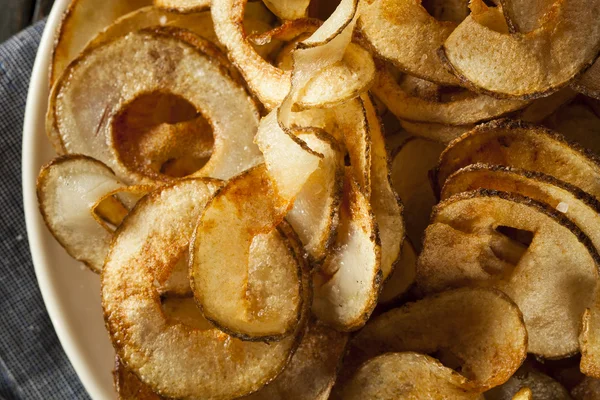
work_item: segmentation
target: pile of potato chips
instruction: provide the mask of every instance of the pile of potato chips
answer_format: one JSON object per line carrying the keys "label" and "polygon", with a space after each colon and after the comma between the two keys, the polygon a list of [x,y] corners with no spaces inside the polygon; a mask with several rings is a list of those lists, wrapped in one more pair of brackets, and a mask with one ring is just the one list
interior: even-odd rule
{"label": "pile of potato chips", "polygon": [[120,399],[600,399],[600,293],[596,293],[600,262],[600,65],[600,0],[380,0],[342,0],[333,4],[307,0],[113,0],[72,0],[58,29],[51,68],[46,133],[59,156],[42,169],[38,179],[39,208],[50,231],[69,254],[100,275],[105,323],[116,352],[115,387]]}

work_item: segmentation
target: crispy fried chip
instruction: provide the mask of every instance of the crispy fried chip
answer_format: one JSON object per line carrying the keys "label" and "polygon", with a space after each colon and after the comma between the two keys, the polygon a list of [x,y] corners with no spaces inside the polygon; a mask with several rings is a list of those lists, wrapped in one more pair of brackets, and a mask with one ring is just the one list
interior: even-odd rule
{"label": "crispy fried chip", "polygon": [[[459,371],[462,376],[467,378],[470,389],[479,392],[503,383],[516,371],[525,358],[527,349],[527,333],[520,310],[506,295],[494,289],[472,288],[464,288],[442,293],[389,311],[371,320],[351,341],[349,354],[345,358],[341,376],[349,378],[363,362],[375,356],[388,352],[412,351],[429,354],[433,354],[447,366]],[[344,387],[345,380],[341,379],[340,390]]]}
{"label": "crispy fried chip", "polygon": [[95,0],[71,0],[70,4],[65,13],[57,30],[52,57],[52,61],[50,65],[49,86],[53,87],[54,83],[67,67],[81,52],[89,41],[99,32],[118,18],[135,10],[152,4],[152,0],[112,0],[104,1],[100,8]]}
{"label": "crispy fried chip", "polygon": [[440,157],[437,169],[437,183],[441,189],[448,176],[457,170],[470,164],[481,162],[482,163],[504,165],[547,174],[578,187],[600,200],[600,166],[596,157],[588,151],[568,142],[561,136],[547,129],[517,121],[503,120],[498,120],[479,126],[458,138],[449,145]]}
{"label": "crispy fried chip", "polygon": [[334,330],[315,320],[311,320],[308,325],[307,330],[298,348],[292,357],[287,367],[276,379],[256,393],[243,398],[249,400],[278,400],[284,398],[288,400],[327,400],[336,378],[338,368],[348,340],[348,335]]}
{"label": "crispy fried chip", "polygon": [[375,54],[391,62],[402,71],[421,78],[444,85],[458,85],[458,80],[446,71],[436,54],[437,50],[456,27],[456,23],[437,20],[429,14],[420,1],[402,0],[382,0],[371,2],[362,0],[358,27]]}
{"label": "crispy fried chip", "polygon": [[434,123],[409,121],[400,119],[400,126],[412,136],[418,136],[427,139],[442,143],[448,143],[465,133],[473,129],[475,125],[468,125],[452,126]]}
{"label": "crispy fried chip", "polygon": [[[136,165],[126,165],[118,151],[127,148],[127,130],[123,131],[116,114],[122,115],[128,109],[123,106],[134,102],[147,94],[168,92],[169,96],[183,99],[188,109],[200,111],[210,122],[215,138],[211,159],[195,174],[226,179],[256,164],[261,158],[260,151],[252,141],[258,124],[258,110],[244,89],[231,79],[221,62],[216,62],[212,55],[220,52],[211,43],[186,31],[182,31],[175,28],[164,28],[154,31],[133,33],[102,45],[85,53],[69,66],[68,70],[56,84],[52,93],[47,116],[47,133],[58,146],[57,151],[90,155],[105,163],[114,170],[117,176],[129,183],[151,182],[155,179],[136,169]],[[163,150],[168,151],[169,140],[161,143]],[[182,107],[178,106],[173,113],[182,112]]]}
{"label": "crispy fried chip", "polygon": [[589,106],[581,102],[575,102],[561,108],[544,121],[545,126],[547,126],[595,153],[600,156],[600,119]]}
{"label": "crispy fried chip", "polygon": [[[219,185],[209,179],[186,179],[157,190],[139,202],[118,230],[102,274],[102,301],[107,327],[118,355],[135,374],[153,390],[166,397],[185,398],[232,398],[252,393],[277,376],[286,364],[297,346],[305,326],[300,323],[296,332],[276,343],[243,342],[227,335],[217,329],[201,330],[166,319],[154,281],[163,281],[170,273],[178,257],[188,246],[196,221]],[[272,248],[257,248],[255,256],[259,259],[272,256]],[[273,232],[281,240],[288,240],[278,231]]]}
{"label": "crispy fried chip", "polygon": [[472,0],[470,4],[471,14],[449,35],[439,53],[443,61],[464,84],[473,90],[504,97],[531,99],[545,96],[569,84],[595,60],[600,50],[600,28],[596,17],[600,11],[600,0],[560,0],[555,3],[536,29],[527,33],[509,34],[507,25],[499,8],[489,7],[481,0]]}
{"label": "crispy fried chip", "polygon": [[583,75],[581,78],[571,84],[572,87],[579,92],[596,99],[600,99],[600,62],[596,61]]}
{"label": "crispy fried chip", "polygon": [[437,201],[429,180],[429,172],[434,169],[439,156],[444,149],[444,145],[430,140],[415,137],[407,139],[397,151],[392,163],[391,176],[394,187],[404,204],[406,211],[405,215],[407,235],[415,245],[417,249],[421,249],[421,242],[424,231],[428,224],[432,208]]}
{"label": "crispy fried chip", "polygon": [[545,22],[544,15],[550,11],[556,0],[499,0],[498,2],[501,6],[502,10],[511,33],[527,33],[538,29]]}
{"label": "crispy fried chip", "polygon": [[171,11],[175,11],[181,13],[188,13],[204,11],[210,8],[211,0],[153,0],[154,6]]}
{"label": "crispy fried chip", "polygon": [[571,394],[574,400],[596,400],[600,399],[600,380],[595,378],[585,377],[581,383],[571,390]]}
{"label": "crispy fried chip", "polygon": [[318,318],[339,330],[348,331],[355,330],[363,326],[370,316],[376,305],[382,279],[381,266],[381,249],[377,227],[371,207],[367,199],[351,176],[350,170],[346,169],[344,195],[340,212],[340,221],[335,244],[319,271],[315,274],[314,285],[313,311]]}
{"label": "crispy fried chip", "polygon": [[264,0],[264,4],[276,15],[280,18],[284,20],[293,20],[301,18],[306,16],[310,0]]}
{"label": "crispy fried chip", "polygon": [[89,157],[78,155],[69,155],[55,159],[41,169],[37,182],[37,194],[40,211],[49,230],[71,256],[87,265],[92,271],[99,273],[102,269],[112,236],[111,232],[102,225],[98,223],[93,213],[94,207],[100,198],[124,186],[107,166],[100,162]]}
{"label": "crispy fried chip", "polygon": [[544,204],[518,194],[482,189],[458,194],[445,200],[435,208],[430,226],[426,230],[423,247],[417,266],[417,285],[423,291],[430,292],[468,284],[492,285],[508,294],[523,312],[529,336],[528,352],[545,357],[558,358],[569,356],[579,350],[578,335],[583,312],[592,302],[598,276],[598,261],[600,257],[587,236],[560,212]]}
{"label": "crispy fried chip", "polygon": [[583,373],[594,378],[600,378],[600,291],[597,290],[595,297],[595,302],[584,312],[583,319],[579,341],[581,349],[581,359],[580,368]]}
{"label": "crispy fried chip", "polygon": [[463,89],[457,90],[440,98],[433,98],[421,97],[416,93],[412,93],[396,82],[395,78],[388,70],[389,66],[381,66],[378,71],[373,89],[374,94],[383,102],[394,115],[404,120],[452,125],[467,125],[494,118],[525,107],[529,103],[521,100],[510,100],[496,99],[486,95],[474,93]]}
{"label": "crispy fried chip", "polygon": [[163,400],[162,397],[152,391],[149,387],[139,380],[139,378],[129,370],[127,368],[121,361],[118,356],[115,359],[115,366],[113,372],[114,386],[118,396],[119,400]]}
{"label": "crispy fried chip", "polygon": [[468,380],[460,374],[445,366],[435,359],[426,355],[410,352],[403,352],[399,353],[386,353],[371,359],[364,363],[346,385],[341,398],[348,400],[377,399],[382,400],[389,400],[404,399],[409,400],[430,399],[450,399],[454,400],[481,399],[480,394],[468,392]]}
{"label": "crispy fried chip", "polygon": [[274,229],[282,219],[283,213],[266,172],[266,167],[262,164],[230,180],[208,205],[201,218],[195,231],[190,252],[190,278],[194,296],[202,308],[205,317],[227,333],[245,340],[279,340],[295,331],[302,315],[303,304],[311,299],[304,297],[307,291],[302,282],[302,266],[299,257]]}

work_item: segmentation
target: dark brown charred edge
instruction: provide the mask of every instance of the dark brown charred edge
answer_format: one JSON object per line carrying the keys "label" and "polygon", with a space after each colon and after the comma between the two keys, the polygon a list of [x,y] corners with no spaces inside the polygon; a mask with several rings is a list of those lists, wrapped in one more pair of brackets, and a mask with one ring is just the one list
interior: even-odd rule
{"label": "dark brown charred edge", "polygon": [[271,43],[272,40],[277,40],[290,41],[305,33],[312,33],[318,29],[322,25],[323,21],[315,18],[301,18],[296,20],[284,21],[282,25],[265,32],[258,34],[248,35],[247,40],[256,45],[263,45]]}
{"label": "dark brown charred edge", "polygon": [[[459,80],[461,85],[474,92],[484,94],[499,99],[530,100],[534,100],[548,96],[554,93],[576,81],[593,65],[595,58],[582,64],[579,71],[556,86],[550,87],[544,90],[534,91],[520,95],[514,95],[491,91],[476,85],[472,82],[453,65],[447,56],[446,52],[445,45],[442,45],[437,52],[443,66]],[[600,43],[597,47],[596,53],[598,53],[600,47]]]}
{"label": "dark brown charred edge", "polygon": [[515,19],[512,15],[510,7],[508,5],[506,0],[499,0],[499,4],[510,34],[513,34],[521,32],[521,30],[515,20]]}
{"label": "dark brown charred edge", "polygon": [[[526,359],[527,353],[528,334],[526,329],[523,315],[521,311],[514,301],[503,292],[495,288],[491,287],[465,286],[431,294],[418,300],[406,303],[399,307],[390,309],[374,318],[371,322],[384,318],[391,313],[404,313],[416,304],[424,301],[431,302],[449,296],[464,292],[478,292],[482,293],[486,292],[504,300],[517,315],[524,332],[524,339],[521,347],[523,350],[519,361],[515,363],[516,367],[514,371],[518,369]],[[355,362],[343,363],[346,367],[338,378],[338,382],[336,382],[336,389],[341,388],[362,364],[356,364]],[[479,384],[474,381],[468,381],[474,391],[483,392],[498,384],[493,382],[486,385]],[[359,336],[359,331],[350,341],[344,361],[348,361],[353,359],[352,354],[356,347],[354,346],[355,338]],[[385,353],[386,351],[369,356],[364,362],[371,358]]]}
{"label": "dark brown charred edge", "polygon": [[[190,181],[202,181],[220,185],[224,184],[221,180],[210,178],[185,178],[170,184],[162,186],[142,198],[125,218],[123,222],[117,229],[110,246],[109,255],[113,250],[116,241],[116,237],[129,225],[129,219],[134,217],[146,203],[153,201],[162,194],[163,191],[183,182]],[[101,302],[105,326],[117,355],[124,366],[153,391],[165,399],[175,399],[167,396],[157,389],[156,385],[145,382],[137,370],[130,368],[126,360],[122,358],[124,350],[124,346],[123,341],[113,339],[116,334],[115,330],[117,325],[122,325],[121,321],[116,321],[112,326],[109,320],[109,314],[106,309],[106,305],[101,295]],[[291,347],[288,355],[278,368],[278,372],[261,382],[255,383],[253,388],[248,391],[236,393],[233,397],[239,397],[251,394],[255,392],[275,379],[285,368],[298,347],[304,332],[300,328]],[[104,284],[103,273],[101,273],[101,294],[104,290]],[[191,237],[190,245],[194,239],[194,236]],[[160,297],[157,292],[157,298],[160,299]]]}
{"label": "dark brown charred edge", "polygon": [[62,37],[65,28],[65,24],[69,19],[75,8],[80,0],[71,0],[71,1],[68,7],[64,12],[60,20],[58,28],[55,30],[52,49],[50,57],[50,62],[48,68],[48,88],[51,89],[56,81],[57,77],[56,74],[55,63],[56,53]]}
{"label": "dark brown charred edge", "polygon": [[104,168],[114,176],[114,172],[110,168],[100,161],[85,155],[77,154],[67,154],[55,158],[42,167],[36,181],[36,191],[38,202],[38,208],[46,226],[54,238],[72,258],[80,262],[81,262],[93,272],[100,275],[100,270],[96,268],[87,261],[74,257],[68,247],[49,226],[48,217],[42,205],[45,200],[45,196],[44,189],[49,169],[55,166],[73,161],[88,161],[96,164],[99,166]]}
{"label": "dark brown charred edge", "polygon": [[[393,160],[389,152],[385,143],[385,127],[377,111],[377,109],[374,105],[375,103],[372,95],[369,91],[367,95],[370,102],[370,106],[376,119],[376,123],[378,124],[383,142],[386,155],[386,167],[387,171],[386,176],[386,182],[391,192],[400,211],[400,216],[402,223],[402,228],[403,234],[399,245],[399,249],[394,260],[392,262],[390,271],[385,279],[381,282],[378,297],[383,289],[383,285],[389,280],[400,260],[402,251],[403,244],[406,239],[406,226],[404,216],[404,205],[400,197],[393,187],[391,176],[392,164]],[[363,107],[365,114],[365,119],[368,120],[365,103],[363,100]],[[368,124],[367,127],[370,135],[370,124]],[[405,145],[406,141],[400,145]],[[371,139],[368,143],[372,143]]]}
{"label": "dark brown charred edge", "polygon": [[454,169],[446,176],[441,175],[441,169],[447,162],[446,158],[449,152],[453,150],[460,143],[469,139],[473,136],[490,132],[497,130],[505,130],[510,131],[518,129],[527,130],[528,134],[538,135],[558,142],[567,146],[580,155],[600,168],[600,157],[588,149],[554,131],[542,126],[521,121],[505,118],[491,121],[487,123],[479,125],[450,142],[440,156],[435,172],[436,193],[440,193],[442,187],[445,181],[456,169]]}
{"label": "dark brown charred edge", "polygon": [[[399,121],[405,121],[420,124],[433,124],[448,127],[459,127],[467,125],[472,125],[489,121],[521,111],[530,105],[530,104],[524,104],[515,109],[510,110],[480,118],[471,118],[459,123],[455,122],[443,122],[435,121],[433,122],[426,119],[420,119],[408,118],[404,116],[397,116],[389,107],[388,110],[394,114]],[[391,66],[390,62],[386,63],[380,59],[379,62],[380,66],[377,70],[380,76],[379,80],[383,79],[389,82],[388,86],[394,86],[399,91],[405,92],[396,82],[391,75],[389,70]],[[452,102],[433,101],[425,98],[406,94],[407,97],[417,98],[430,104],[435,105],[452,104]],[[385,100],[387,96],[383,96],[379,95],[380,100],[386,104],[387,104]],[[473,99],[482,94],[476,93],[471,93]]]}
{"label": "dark brown charred edge", "polygon": [[444,191],[447,183],[453,179],[466,173],[484,171],[509,175],[516,175],[523,178],[561,189],[568,192],[574,197],[588,206],[600,214],[600,201],[581,189],[573,185],[563,181],[553,176],[538,172],[509,166],[480,163],[475,163],[460,169],[453,173],[447,178],[446,183],[442,189],[441,195],[443,199],[450,198],[453,194],[445,195]]}
{"label": "dark brown charred edge", "polygon": [[[338,163],[335,173],[333,191],[332,189],[333,197],[328,218],[329,218],[331,228],[326,238],[322,239],[322,244],[323,255],[317,258],[307,255],[310,264],[314,269],[318,269],[324,261],[328,253],[335,244],[338,230],[340,215],[340,209],[343,193],[344,168],[343,163]],[[295,133],[300,135],[305,133],[309,134],[313,134],[318,137],[321,141],[325,142],[335,151],[339,154],[343,154],[343,150],[342,146],[335,138],[325,131],[319,128],[309,127],[291,128]]]}
{"label": "dark brown charred edge", "polygon": [[[359,17],[357,24],[357,37],[361,46],[371,52],[374,58],[391,64],[401,72],[422,79],[444,86],[457,86],[461,82],[457,79],[444,81],[421,74],[419,70],[414,68],[409,67],[400,63],[396,60],[382,55],[374,44],[369,40],[368,36],[361,27],[361,18]],[[455,77],[452,73],[449,77]]]}
{"label": "dark brown charred edge", "polygon": [[[591,88],[588,86],[583,85],[578,81],[574,81],[576,82],[571,83],[570,87],[574,90],[588,97],[594,98],[595,99],[600,100],[600,88]],[[596,61],[596,62],[600,62],[600,61]]]}
{"label": "dark brown charred edge", "polygon": [[[514,203],[522,204],[547,216],[569,230],[587,250],[594,261],[597,270],[600,274],[600,255],[587,235],[582,232],[581,229],[562,213],[554,209],[546,204],[517,193],[486,189],[479,189],[471,191],[458,193],[444,200],[434,207],[431,217],[431,223],[434,223],[440,211],[446,207],[451,205],[459,201],[467,201],[472,199],[485,198],[495,198]],[[562,357],[561,354],[556,357]]]}
{"label": "dark brown charred edge", "polygon": [[352,16],[348,19],[330,36],[319,42],[311,43],[308,44],[303,42],[299,42],[296,49],[307,49],[317,47],[324,45],[328,43],[336,37],[351,23],[355,16],[358,11],[358,0],[353,0],[353,5]]}
{"label": "dark brown charred edge", "polygon": [[354,99],[359,103],[362,113],[361,117],[363,122],[362,128],[365,133],[365,149],[364,156],[367,161],[368,166],[367,170],[363,171],[363,178],[367,187],[362,187],[355,177],[353,179],[353,183],[357,185],[358,189],[367,197],[370,198],[371,182],[371,174],[370,169],[372,157],[371,151],[372,143],[371,132],[369,128],[367,113],[364,103],[363,99],[359,96]]}

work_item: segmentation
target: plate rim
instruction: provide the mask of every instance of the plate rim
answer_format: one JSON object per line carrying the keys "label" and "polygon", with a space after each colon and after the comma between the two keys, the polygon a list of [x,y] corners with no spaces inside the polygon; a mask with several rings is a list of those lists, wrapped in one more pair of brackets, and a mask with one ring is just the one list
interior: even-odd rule
{"label": "plate rim", "polygon": [[45,306],[57,336],[66,355],[87,392],[91,398],[97,400],[105,398],[103,394],[105,390],[104,386],[94,373],[90,362],[83,358],[80,343],[75,339],[77,335],[70,325],[63,320],[62,313],[63,308],[57,292],[57,288],[52,284],[51,271],[52,267],[42,250],[45,238],[49,233],[44,231],[37,203],[36,184],[38,168],[36,155],[38,151],[37,144],[39,134],[40,116],[45,116],[49,91],[48,84],[48,74],[56,29],[60,23],[63,14],[70,2],[69,0],[56,0],[49,15],[37,50],[28,90],[24,118],[23,128],[21,172],[23,203],[28,241],[36,277]]}

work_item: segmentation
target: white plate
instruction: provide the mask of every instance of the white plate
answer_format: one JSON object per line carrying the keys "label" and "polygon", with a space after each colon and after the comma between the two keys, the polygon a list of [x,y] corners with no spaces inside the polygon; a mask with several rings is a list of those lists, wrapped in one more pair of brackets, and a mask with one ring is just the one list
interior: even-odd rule
{"label": "white plate", "polygon": [[111,372],[114,364],[114,352],[105,329],[100,302],[100,292],[99,277],[69,257],[47,230],[38,210],[35,187],[36,179],[41,166],[53,158],[55,154],[45,134],[44,125],[48,93],[48,69],[53,42],[54,32],[67,5],[69,0],[57,0],[48,19],[34,65],[27,101],[24,124],[22,156],[22,178],[25,216],[30,248],[38,282],[46,307],[62,346],[87,391],[94,400],[107,400],[116,398],[112,384]]}

